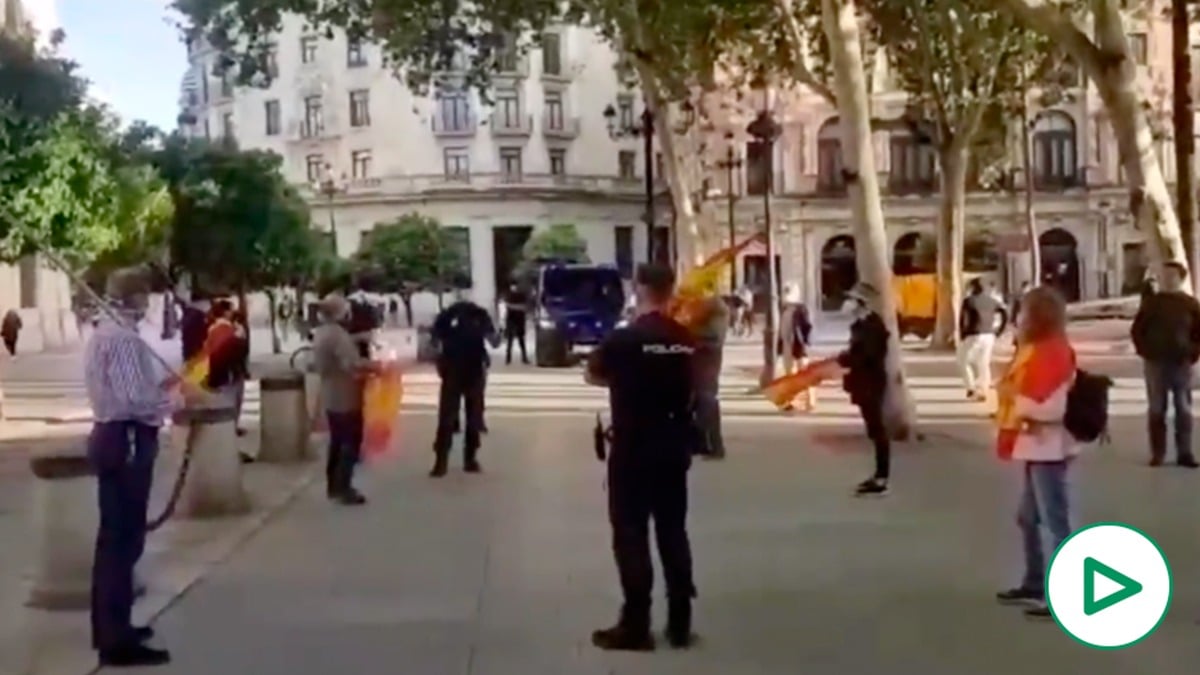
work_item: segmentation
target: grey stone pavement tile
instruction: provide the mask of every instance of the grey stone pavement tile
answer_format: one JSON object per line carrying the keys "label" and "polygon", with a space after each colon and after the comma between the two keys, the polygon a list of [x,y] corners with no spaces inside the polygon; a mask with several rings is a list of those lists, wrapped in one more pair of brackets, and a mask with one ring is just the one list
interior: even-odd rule
{"label": "grey stone pavement tile", "polygon": [[[0,475],[0,675],[82,675],[95,668],[95,656],[91,649],[86,611],[48,612],[24,609],[28,585],[27,575],[36,552],[32,548],[36,533],[32,531],[32,479],[23,473],[20,477],[10,474]],[[149,586],[134,612],[136,621],[150,621],[235,549],[313,478],[318,468],[315,462],[301,465],[254,465],[243,476],[252,511],[244,515],[204,520],[174,518],[151,536],[138,574]],[[157,468],[151,512],[156,517],[166,501],[179,467],[180,457],[164,445]],[[39,441],[34,452],[45,452],[53,446],[83,444],[81,436],[66,436]],[[253,431],[240,441],[250,448],[257,440]]]}
{"label": "grey stone pavement tile", "polygon": [[161,617],[157,627],[176,659],[163,675],[239,674],[270,675],[414,674],[427,675],[755,673],[759,674],[900,672],[938,675],[1087,672],[1102,675],[1195,673],[1200,591],[1188,572],[1200,564],[1195,499],[1200,474],[1142,469],[1139,448],[1111,447],[1088,454],[1075,472],[1080,523],[1117,519],[1143,528],[1162,544],[1177,576],[1171,614],[1154,635],[1127,651],[1100,652],[1078,645],[1051,623],[1026,620],[1017,608],[996,606],[991,594],[1016,581],[1020,551],[1014,520],[1018,472],[994,460],[988,448],[939,435],[925,446],[897,450],[893,495],[879,500],[855,500],[849,489],[869,469],[868,449],[853,430],[730,424],[730,460],[699,464],[693,469],[691,529],[698,573],[697,628],[704,642],[690,653],[602,654],[589,645],[590,630],[612,622],[620,600],[609,545],[602,468],[592,457],[587,420],[497,417],[485,442],[483,476],[454,473],[441,482],[427,479],[431,425],[429,418],[405,417],[401,452],[365,469],[363,484],[373,502],[360,511],[332,507],[315,487]]}

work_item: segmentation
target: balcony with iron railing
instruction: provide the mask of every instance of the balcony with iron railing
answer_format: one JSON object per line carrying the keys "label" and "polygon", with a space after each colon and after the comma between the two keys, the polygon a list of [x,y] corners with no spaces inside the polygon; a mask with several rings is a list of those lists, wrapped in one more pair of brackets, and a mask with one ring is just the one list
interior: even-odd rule
{"label": "balcony with iron railing", "polygon": [[[447,193],[506,191],[513,190],[585,193],[639,199],[644,196],[644,184],[639,180],[597,175],[566,175],[542,173],[508,172],[481,173],[463,172],[465,173],[389,176],[349,180],[344,194],[349,197],[376,195],[401,196],[426,196]],[[299,187],[313,199],[312,187],[306,184]]]}
{"label": "balcony with iron railing", "polygon": [[289,122],[285,136],[286,140],[296,142],[324,140],[340,137],[342,131],[336,119],[327,116],[322,119],[294,119]]}
{"label": "balcony with iron railing", "polygon": [[431,119],[431,127],[434,135],[441,138],[470,138],[475,136],[479,125],[475,114],[470,111],[459,111],[454,115],[434,114]]}
{"label": "balcony with iron railing", "polygon": [[490,125],[493,137],[528,137],[532,134],[533,116],[528,114],[506,115],[497,110],[492,112]]}
{"label": "balcony with iron railing", "polygon": [[542,115],[541,127],[543,136],[547,138],[566,140],[572,140],[578,137],[581,125],[580,118],[576,116],[565,116],[560,113],[554,114],[545,111]]}

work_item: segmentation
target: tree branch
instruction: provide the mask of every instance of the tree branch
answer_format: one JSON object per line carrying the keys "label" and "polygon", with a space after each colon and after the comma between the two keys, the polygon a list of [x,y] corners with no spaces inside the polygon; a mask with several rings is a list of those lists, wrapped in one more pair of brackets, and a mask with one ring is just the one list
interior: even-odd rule
{"label": "tree branch", "polygon": [[822,98],[833,105],[837,105],[836,97],[832,89],[818,79],[805,62],[805,52],[806,40],[802,29],[795,17],[794,5],[792,0],[776,0],[782,13],[786,24],[788,35],[792,41],[796,56],[792,76],[797,82],[806,86]]}
{"label": "tree branch", "polygon": [[1070,17],[1046,0],[996,0],[997,4],[1005,7],[1023,22],[1029,29],[1042,33],[1052,39],[1095,79],[1105,70],[1107,61],[1103,52],[1089,36],[1077,27]]}

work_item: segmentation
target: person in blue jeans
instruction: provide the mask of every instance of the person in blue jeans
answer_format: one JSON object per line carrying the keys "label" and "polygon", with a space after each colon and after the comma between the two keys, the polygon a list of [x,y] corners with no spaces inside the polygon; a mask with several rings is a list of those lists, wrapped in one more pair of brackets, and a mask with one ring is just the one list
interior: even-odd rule
{"label": "person in blue jeans", "polygon": [[1167,412],[1170,403],[1174,413],[1174,435],[1177,465],[1187,468],[1198,468],[1192,446],[1193,415],[1192,410],[1192,373],[1194,365],[1200,357],[1200,301],[1182,291],[1188,272],[1182,264],[1171,261],[1164,265],[1159,291],[1144,295],[1131,329],[1131,337],[1137,353],[1143,360],[1148,406],[1147,423],[1152,467],[1164,464],[1167,448]]}
{"label": "person in blue jeans", "polygon": [[1051,615],[1044,599],[1047,558],[1071,534],[1068,479],[1071,462],[1079,451],[1079,445],[1063,424],[1068,396],[1075,379],[1076,359],[1065,333],[1066,317],[1065,301],[1051,287],[1034,288],[1025,296],[1020,328],[1019,348],[997,389],[998,455],[1021,464],[1023,484],[1017,515],[1024,551],[1025,569],[1019,586],[996,593],[1001,603],[1032,603],[1025,613],[1041,617]]}

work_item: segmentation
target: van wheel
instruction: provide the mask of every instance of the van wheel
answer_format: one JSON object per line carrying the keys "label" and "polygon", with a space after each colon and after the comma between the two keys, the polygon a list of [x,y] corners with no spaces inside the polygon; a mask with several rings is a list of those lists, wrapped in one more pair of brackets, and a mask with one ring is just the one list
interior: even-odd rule
{"label": "van wheel", "polygon": [[537,329],[535,336],[535,362],[538,368],[563,368],[569,366],[569,347],[566,341],[557,330],[549,330]]}

